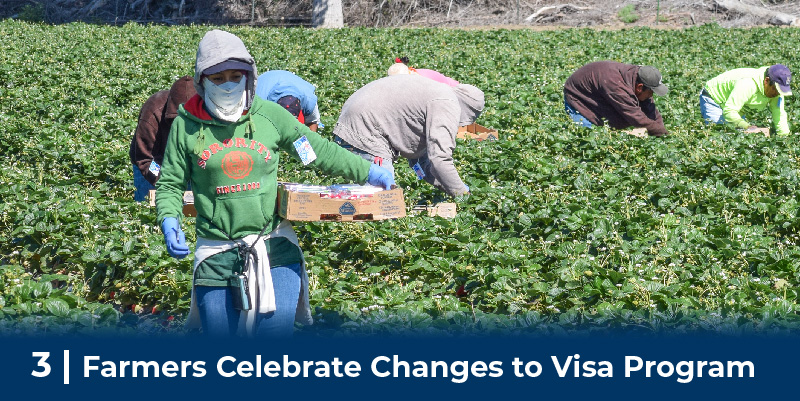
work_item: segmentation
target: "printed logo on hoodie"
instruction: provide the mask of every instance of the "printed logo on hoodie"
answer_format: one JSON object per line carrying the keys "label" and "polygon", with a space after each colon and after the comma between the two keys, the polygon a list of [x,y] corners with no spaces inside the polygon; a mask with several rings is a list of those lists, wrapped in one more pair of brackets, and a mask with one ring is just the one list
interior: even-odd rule
{"label": "printed logo on hoodie", "polygon": [[[227,148],[246,148],[254,150],[264,157],[264,162],[268,162],[271,158],[271,154],[268,148],[260,142],[243,138],[225,139],[222,143],[216,142],[211,144],[201,153],[197,161],[198,166],[205,169],[208,161],[219,152],[223,151]],[[247,153],[239,151],[229,152],[223,159],[222,164],[223,171],[230,177],[236,179],[244,178],[252,169],[253,160]],[[246,173],[242,175],[243,162],[240,156],[229,156],[232,154],[242,154],[249,159],[250,166],[249,170],[245,169]],[[226,165],[229,165],[230,170],[226,169]]]}
{"label": "printed logo on hoodie", "polygon": [[242,151],[232,151],[223,157],[221,167],[224,173],[229,177],[236,180],[246,178],[253,169],[253,160],[250,155]]}

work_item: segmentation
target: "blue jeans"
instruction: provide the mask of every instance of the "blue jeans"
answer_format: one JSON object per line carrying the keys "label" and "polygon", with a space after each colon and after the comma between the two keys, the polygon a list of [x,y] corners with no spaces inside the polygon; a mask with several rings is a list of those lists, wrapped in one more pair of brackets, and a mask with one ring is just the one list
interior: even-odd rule
{"label": "blue jeans", "polygon": [[[293,335],[295,315],[301,288],[301,263],[272,267],[271,272],[276,302],[276,310],[272,312],[258,315],[255,332],[257,337],[278,337],[287,338]],[[231,337],[235,335],[239,324],[240,311],[233,309],[232,291],[230,287],[195,286],[196,298],[199,313],[204,334],[213,337]]]}
{"label": "blue jeans", "polygon": [[722,109],[709,95],[707,91],[703,89],[700,94],[699,99],[699,105],[702,117],[706,124],[714,123],[715,124],[725,124],[726,122],[724,118]]}
{"label": "blue jeans", "polygon": [[154,190],[155,188],[153,184],[146,180],[139,169],[136,165],[132,165],[133,169],[133,181],[135,189],[134,194],[134,200],[138,202],[144,201],[150,190]]}
{"label": "blue jeans", "polygon": [[568,103],[565,96],[564,103],[565,111],[567,112],[573,121],[586,128],[590,128],[594,126],[590,121],[583,116],[573,107]]}
{"label": "blue jeans", "polygon": [[353,146],[341,138],[337,135],[334,135],[334,143],[351,152],[359,156],[373,164],[386,168],[394,174],[393,166],[391,161],[373,155],[367,152]]}
{"label": "blue jeans", "polygon": [[[136,165],[133,165],[133,178],[135,190],[134,193],[134,200],[138,202],[144,201],[150,190],[156,190],[155,186],[148,181],[146,179]],[[189,182],[186,189],[187,191],[191,190],[191,183]]]}

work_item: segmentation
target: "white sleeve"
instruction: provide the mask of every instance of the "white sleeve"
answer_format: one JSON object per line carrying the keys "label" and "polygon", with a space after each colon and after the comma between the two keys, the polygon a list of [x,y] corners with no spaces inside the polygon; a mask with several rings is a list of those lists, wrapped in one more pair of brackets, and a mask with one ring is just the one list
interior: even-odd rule
{"label": "white sleeve", "polygon": [[319,110],[317,105],[315,105],[313,111],[305,118],[306,122],[306,124],[315,123],[321,126],[322,126],[320,114]]}

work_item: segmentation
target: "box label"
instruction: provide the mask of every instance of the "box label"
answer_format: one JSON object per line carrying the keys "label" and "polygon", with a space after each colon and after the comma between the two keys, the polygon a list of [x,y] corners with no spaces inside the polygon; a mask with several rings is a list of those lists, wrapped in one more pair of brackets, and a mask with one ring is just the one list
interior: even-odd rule
{"label": "box label", "polygon": [[356,211],[356,209],[353,204],[349,202],[344,202],[339,209],[339,213],[342,215],[354,215]]}

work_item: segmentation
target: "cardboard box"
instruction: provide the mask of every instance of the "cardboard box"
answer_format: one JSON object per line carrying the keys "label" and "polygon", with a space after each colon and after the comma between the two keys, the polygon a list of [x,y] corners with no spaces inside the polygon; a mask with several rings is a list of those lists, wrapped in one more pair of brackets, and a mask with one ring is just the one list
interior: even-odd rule
{"label": "cardboard box", "polygon": [[467,126],[460,126],[457,134],[457,138],[464,139],[474,139],[480,141],[484,140],[488,140],[493,141],[499,139],[499,135],[498,131],[493,129],[487,128],[478,124],[474,123]]}
{"label": "cardboard box", "polygon": [[415,212],[422,213],[426,213],[428,216],[433,217],[437,216],[445,218],[454,218],[457,213],[457,207],[455,203],[446,202],[442,202],[434,205],[417,205],[412,208]]}
{"label": "cardboard box", "polygon": [[371,196],[358,199],[339,199],[322,197],[319,193],[307,192],[294,192],[289,190],[283,185],[279,184],[277,198],[279,215],[287,220],[298,221],[368,221],[399,218],[406,216],[406,207],[402,188],[377,192]]}
{"label": "cardboard box", "polygon": [[445,218],[455,218],[457,211],[457,207],[455,203],[443,202],[438,204],[428,207],[427,211],[429,216],[439,216]]}
{"label": "cardboard box", "polygon": [[[183,197],[183,212],[184,216],[191,217],[196,217],[197,213],[196,209],[194,205],[194,197],[192,191],[185,191]],[[156,190],[149,190],[150,205],[155,207],[155,202]]]}

